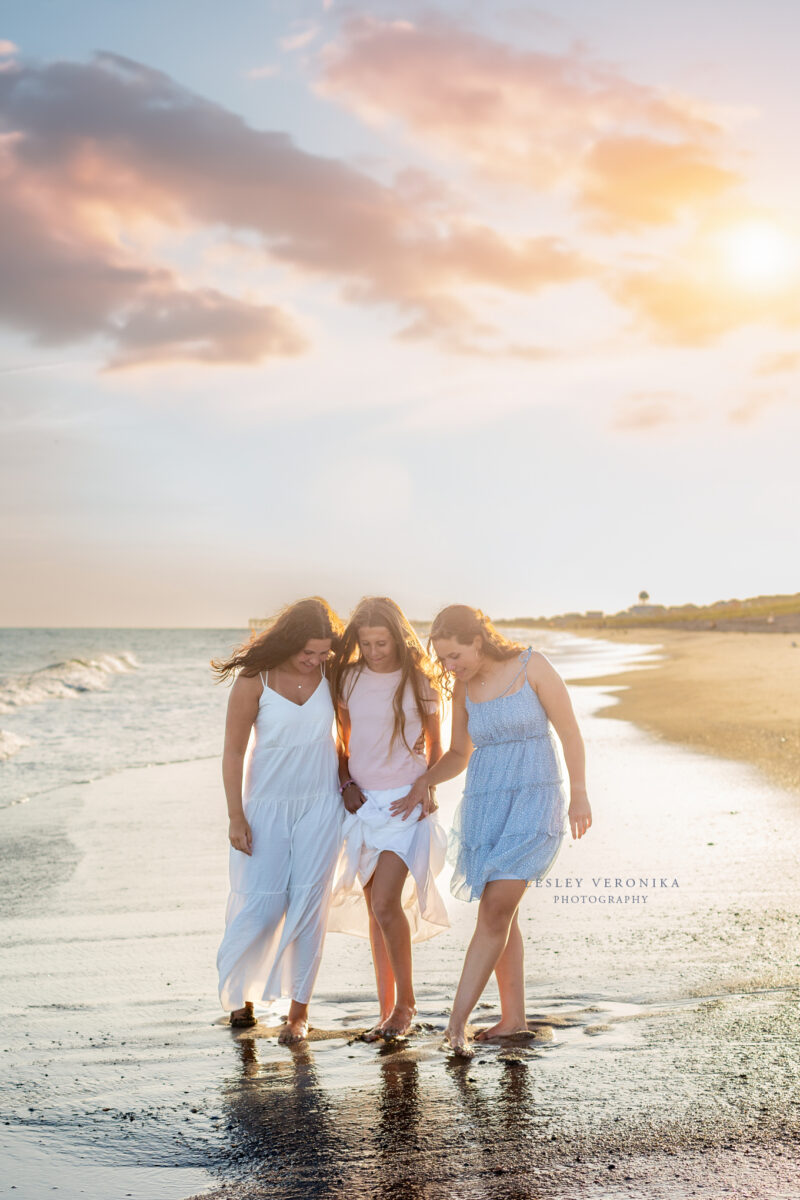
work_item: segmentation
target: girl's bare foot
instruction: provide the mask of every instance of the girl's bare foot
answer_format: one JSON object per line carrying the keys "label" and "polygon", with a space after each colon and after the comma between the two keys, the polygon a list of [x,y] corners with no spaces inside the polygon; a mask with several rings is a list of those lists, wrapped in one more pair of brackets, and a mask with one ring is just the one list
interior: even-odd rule
{"label": "girl's bare foot", "polygon": [[415,1006],[407,1006],[396,1004],[386,1021],[382,1023],[382,1035],[385,1040],[391,1040],[407,1036],[411,1029],[417,1011]]}
{"label": "girl's bare foot", "polygon": [[257,1024],[257,1019],[254,1014],[254,1006],[253,1002],[246,1002],[243,1008],[232,1011],[230,1015],[230,1025],[233,1027],[251,1027]]}
{"label": "girl's bare foot", "polygon": [[383,1022],[379,1021],[375,1026],[361,1035],[361,1040],[365,1042],[374,1042],[380,1040],[383,1035]]}
{"label": "girl's bare foot", "polygon": [[482,1029],[475,1033],[474,1038],[477,1041],[487,1041],[495,1038],[506,1037],[529,1032],[524,1021],[516,1023],[500,1019],[502,1020],[490,1027]]}
{"label": "girl's bare foot", "polygon": [[465,1031],[452,1030],[448,1027],[444,1034],[443,1049],[448,1050],[456,1057],[466,1059],[470,1059],[474,1057],[475,1051]]}
{"label": "girl's bare foot", "polygon": [[374,1042],[380,1040],[383,1036],[383,1030],[391,1014],[382,1012],[378,1022],[370,1029],[361,1035],[361,1040],[367,1042]]}
{"label": "girl's bare foot", "polygon": [[291,1019],[287,1019],[281,1027],[278,1036],[278,1043],[282,1045],[294,1045],[306,1039],[308,1032],[308,1022],[306,1018],[302,1017]]}

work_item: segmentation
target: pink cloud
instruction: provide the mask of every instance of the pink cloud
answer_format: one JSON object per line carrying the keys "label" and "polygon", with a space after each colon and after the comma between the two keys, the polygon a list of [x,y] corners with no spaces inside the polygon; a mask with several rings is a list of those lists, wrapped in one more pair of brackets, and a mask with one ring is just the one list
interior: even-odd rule
{"label": "pink cloud", "polygon": [[[116,365],[147,359],[147,349],[160,362],[171,352],[183,359],[192,347],[203,361],[255,361],[254,339],[261,330],[264,354],[297,353],[304,339],[287,314],[227,298],[224,349],[215,350],[209,320],[209,289],[196,292],[191,300],[167,263],[148,261],[125,247],[124,231],[142,221],[158,223],[174,231],[217,228],[258,235],[264,256],[337,283],[351,303],[390,305],[428,337],[466,339],[475,324],[464,288],[489,286],[524,294],[593,274],[595,267],[571,248],[550,236],[511,240],[451,209],[445,192],[419,173],[404,174],[395,186],[386,186],[335,159],[304,153],[283,133],[255,130],[233,113],[181,88],[163,74],[114,55],[102,55],[90,64],[57,63],[42,67],[18,66],[0,78],[0,131],[3,135],[4,202],[13,211],[8,236],[14,265],[1,284],[0,309],[7,321],[45,341],[100,334],[117,342]],[[152,296],[154,305],[166,304],[164,326],[142,315]],[[220,319],[222,300],[217,292],[211,308]],[[196,338],[186,331],[191,320],[199,324]],[[244,331],[240,340],[232,332],[237,320]],[[127,340],[119,332],[129,322]]]}
{"label": "pink cloud", "polygon": [[677,409],[685,405],[683,398],[673,393],[656,391],[635,393],[627,397],[618,409],[617,414],[612,423],[612,428],[627,432],[646,432],[674,422],[677,418]]}
{"label": "pink cloud", "polygon": [[559,55],[517,49],[437,19],[417,24],[360,17],[345,23],[340,39],[324,50],[319,89],[374,122],[399,122],[417,138],[463,160],[484,173],[540,189],[564,185],[572,189],[579,203],[621,221],[660,223],[673,218],[678,210],[727,188],[737,179],[714,161],[719,126],[695,101],[636,83],[618,71],[577,51]]}
{"label": "pink cloud", "polygon": [[109,364],[111,370],[140,365],[180,361],[222,364],[255,364],[267,357],[299,355],[307,349],[307,343],[292,320],[277,307],[248,304],[210,289],[182,291],[173,287],[144,297],[138,306],[128,311],[117,338],[117,349]]}

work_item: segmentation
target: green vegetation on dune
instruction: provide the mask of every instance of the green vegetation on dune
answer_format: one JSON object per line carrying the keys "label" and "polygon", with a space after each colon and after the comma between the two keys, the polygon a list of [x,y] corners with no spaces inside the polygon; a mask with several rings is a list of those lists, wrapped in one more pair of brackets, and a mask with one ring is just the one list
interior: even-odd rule
{"label": "green vegetation on dune", "polygon": [[550,617],[526,617],[504,618],[494,622],[500,627],[519,627],[624,628],[624,629],[669,626],[702,629],[756,629],[780,632],[800,630],[800,593],[789,595],[775,595],[719,601],[703,606],[688,604],[670,607],[640,604],[616,614],[584,613],[571,613]]}

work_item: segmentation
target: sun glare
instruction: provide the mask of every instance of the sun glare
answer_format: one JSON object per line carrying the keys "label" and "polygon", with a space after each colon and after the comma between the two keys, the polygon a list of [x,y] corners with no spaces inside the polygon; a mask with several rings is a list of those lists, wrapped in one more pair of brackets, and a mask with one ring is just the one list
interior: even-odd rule
{"label": "sun glare", "polygon": [[781,287],[798,267],[798,248],[796,242],[775,224],[760,220],[753,220],[730,227],[720,235],[721,248],[726,270],[736,283],[763,288]]}

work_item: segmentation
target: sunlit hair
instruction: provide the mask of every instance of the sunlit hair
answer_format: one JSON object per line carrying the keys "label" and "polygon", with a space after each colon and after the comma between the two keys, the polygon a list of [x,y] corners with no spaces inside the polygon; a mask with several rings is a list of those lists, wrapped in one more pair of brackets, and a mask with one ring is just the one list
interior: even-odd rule
{"label": "sunlit hair", "polygon": [[325,600],[319,597],[310,597],[285,607],[274,617],[266,630],[251,637],[250,641],[238,647],[227,660],[211,660],[211,666],[219,682],[239,672],[246,676],[253,676],[277,666],[302,650],[308,641],[314,639],[331,640],[333,651],[338,647],[344,624]]}
{"label": "sunlit hair", "polygon": [[427,713],[422,689],[425,680],[429,683],[438,699],[442,694],[434,667],[409,620],[394,601],[386,597],[366,597],[360,601],[350,617],[338,648],[334,655],[329,675],[338,722],[340,706],[345,707],[357,677],[366,665],[359,643],[359,630],[368,627],[383,627],[387,629],[395,645],[401,674],[393,699],[394,721],[389,751],[399,738],[407,748],[411,750],[405,735],[405,720],[403,702],[406,686],[410,685],[418,713],[424,726]]}
{"label": "sunlit hair", "polygon": [[[430,655],[436,639],[453,639],[463,645],[471,644],[476,637],[481,638],[481,652],[488,657],[498,661],[507,660],[524,651],[524,646],[503,636],[481,610],[464,605],[450,605],[437,614],[431,626],[428,639],[428,651]],[[452,694],[452,677],[439,658],[435,655],[435,668],[441,692],[449,698]]]}

